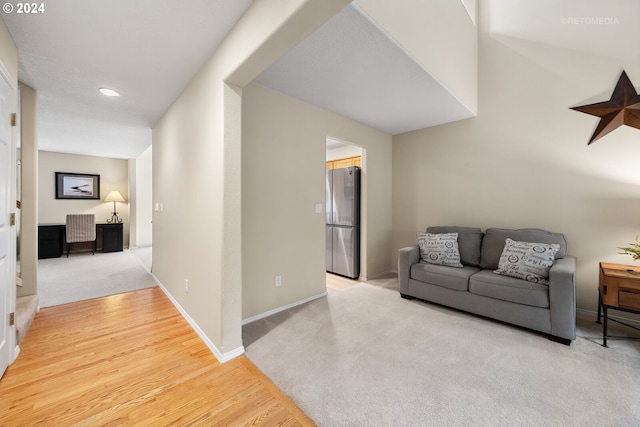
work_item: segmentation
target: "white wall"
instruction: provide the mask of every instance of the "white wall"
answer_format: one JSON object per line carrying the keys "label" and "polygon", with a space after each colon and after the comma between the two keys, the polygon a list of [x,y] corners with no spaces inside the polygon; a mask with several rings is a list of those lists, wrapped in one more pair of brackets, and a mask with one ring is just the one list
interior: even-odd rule
{"label": "white wall", "polygon": [[[192,80],[153,130],[153,202],[162,205],[163,209],[153,214],[154,272],[175,302],[188,317],[217,357],[223,361],[243,352],[241,331],[242,311],[242,271],[241,176],[241,89],[267,67],[347,4],[347,0],[320,2],[305,0],[256,0],[243,16],[210,59]],[[185,280],[189,280],[189,292],[185,287]]]}
{"label": "white wall", "polygon": [[[598,262],[603,261],[635,264],[630,257],[617,254],[618,248],[635,239],[640,232],[640,130],[623,126],[591,145],[586,145],[599,119],[569,109],[569,107],[609,99],[623,67],[637,87],[640,83],[640,36],[637,32],[640,17],[629,9],[633,2],[611,2],[607,16],[619,17],[636,32],[635,36],[621,39],[616,36],[624,28],[597,26],[591,28],[561,27],[563,16],[581,16],[581,9],[564,10],[556,8],[556,2],[536,2],[546,19],[536,19],[528,24],[542,25],[537,34],[548,32],[599,31],[606,45],[627,44],[628,57],[594,53],[591,46],[564,47],[551,43],[493,33],[492,29],[511,2],[487,0],[480,3],[479,115],[475,118],[396,136],[393,140],[393,260],[399,247],[415,243],[415,233],[429,225],[458,225],[482,227],[537,227],[567,234],[570,254],[578,257],[577,302],[579,308],[595,310],[597,304]],[[510,25],[522,30],[522,25],[509,21]],[[526,22],[530,14],[520,17]]]}
{"label": "white wall", "polygon": [[462,2],[453,0],[405,0],[399,1],[355,0],[356,4],[368,15],[406,51],[472,112],[477,112],[478,95],[477,90],[477,29]]}
{"label": "white wall", "polygon": [[[110,191],[118,189],[127,202],[117,202],[117,210],[119,217],[123,219],[124,238],[123,243],[126,248],[129,244],[129,225],[128,160],[81,155],[39,151],[38,178],[38,219],[40,224],[65,224],[66,214],[95,213],[96,223],[105,223],[113,211],[113,202],[107,202],[103,200]],[[81,200],[55,199],[55,172],[83,173],[100,175],[100,200]]]}
{"label": "white wall", "polygon": [[362,156],[362,147],[350,144],[345,145],[332,148],[326,150],[326,161],[330,161],[340,159],[351,157]]}
{"label": "white wall", "polygon": [[152,245],[152,214],[153,210],[152,201],[152,147],[148,147],[137,159],[129,159],[129,180],[130,184],[129,188],[130,202],[130,247],[143,247]]}
{"label": "white wall", "polygon": [[[325,213],[315,214],[315,203],[324,205],[326,140],[327,136],[359,144],[364,153],[363,169],[362,220],[362,276],[369,277],[391,270],[388,249],[391,243],[391,136],[353,121],[256,84],[251,84],[243,89],[242,211],[243,305],[243,318],[249,318],[326,292],[325,267]],[[275,288],[275,275],[282,275],[282,287]]]}

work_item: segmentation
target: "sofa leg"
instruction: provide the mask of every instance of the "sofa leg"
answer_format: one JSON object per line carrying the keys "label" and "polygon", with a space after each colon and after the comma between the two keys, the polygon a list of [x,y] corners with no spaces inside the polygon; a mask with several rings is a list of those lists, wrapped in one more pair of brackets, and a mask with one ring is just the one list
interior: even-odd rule
{"label": "sofa leg", "polygon": [[415,298],[413,297],[412,296],[400,293],[400,296],[404,299],[411,300]]}
{"label": "sofa leg", "polygon": [[551,335],[548,336],[549,340],[560,343],[565,345],[570,346],[571,342],[571,340],[555,336]]}

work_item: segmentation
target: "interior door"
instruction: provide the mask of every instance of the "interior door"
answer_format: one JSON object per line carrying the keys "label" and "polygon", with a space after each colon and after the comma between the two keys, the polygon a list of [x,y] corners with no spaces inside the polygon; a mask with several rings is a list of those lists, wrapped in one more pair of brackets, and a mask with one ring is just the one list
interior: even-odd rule
{"label": "interior door", "polygon": [[14,91],[3,71],[4,65],[0,63],[0,101],[0,377],[12,360],[13,351],[11,347],[15,345],[15,328],[9,324],[9,314],[15,306],[15,237],[14,230],[10,223],[10,214],[12,210],[11,200],[15,200],[13,183],[15,178],[14,160],[15,154],[15,144],[12,137],[11,116],[14,104]]}

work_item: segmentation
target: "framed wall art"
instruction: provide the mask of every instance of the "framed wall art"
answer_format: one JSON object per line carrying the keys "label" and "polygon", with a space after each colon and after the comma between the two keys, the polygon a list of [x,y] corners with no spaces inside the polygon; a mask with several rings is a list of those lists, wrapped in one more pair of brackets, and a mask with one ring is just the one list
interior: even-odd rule
{"label": "framed wall art", "polygon": [[86,174],[59,172],[55,172],[55,199],[87,199],[100,200],[100,175]]}

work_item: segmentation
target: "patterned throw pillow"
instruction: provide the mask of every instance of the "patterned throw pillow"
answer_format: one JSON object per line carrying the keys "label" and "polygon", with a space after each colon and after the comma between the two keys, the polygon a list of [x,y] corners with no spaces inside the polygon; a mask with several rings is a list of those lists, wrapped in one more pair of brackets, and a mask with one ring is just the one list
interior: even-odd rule
{"label": "patterned throw pillow", "polygon": [[551,244],[535,243],[514,241],[511,239],[507,238],[499,261],[498,268],[494,273],[525,280],[536,283],[543,284],[548,284],[549,270],[553,264],[555,255],[560,249],[560,245],[556,244]]}
{"label": "patterned throw pillow", "polygon": [[462,267],[457,240],[458,234],[456,233],[435,234],[419,232],[417,233],[418,243],[422,260],[428,263],[432,264],[455,267]]}

